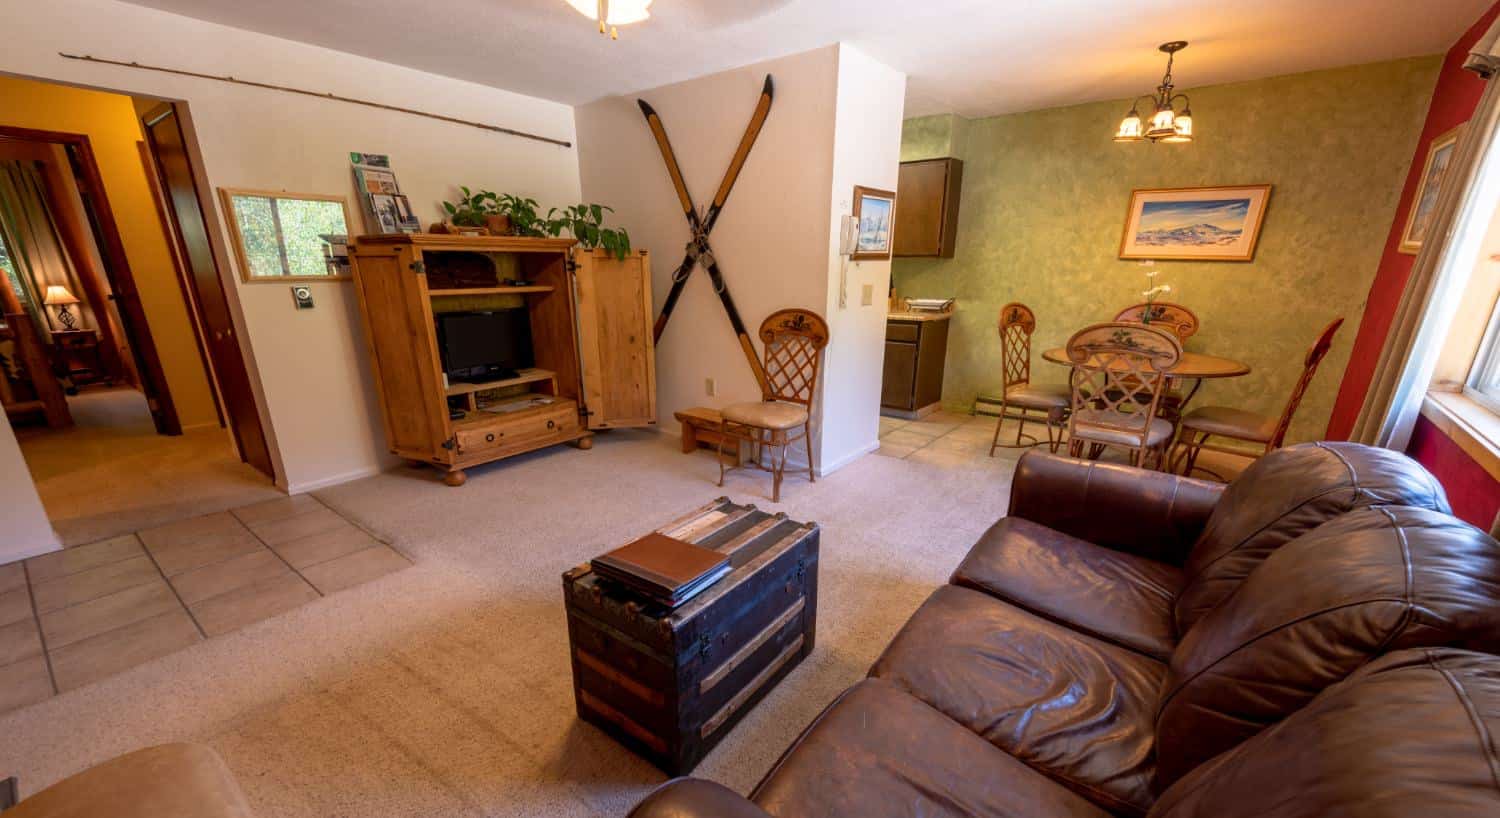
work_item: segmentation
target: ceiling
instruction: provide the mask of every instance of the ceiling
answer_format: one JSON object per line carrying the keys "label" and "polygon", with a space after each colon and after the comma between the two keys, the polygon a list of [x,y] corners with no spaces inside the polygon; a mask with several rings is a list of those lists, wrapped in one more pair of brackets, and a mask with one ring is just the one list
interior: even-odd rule
{"label": "ceiling", "polygon": [[[620,29],[619,41],[610,41],[561,0],[450,0],[427,4],[394,0],[130,0],[142,5],[571,104],[632,92],[843,41],[908,74],[907,116],[954,112],[971,118],[1149,93],[1159,79],[1165,60],[1154,48],[1164,40],[1187,39],[1192,46],[1177,58],[1176,83],[1187,88],[1445,51],[1493,0],[1243,0],[1231,3],[1196,0],[655,0],[650,21]],[[161,55],[119,54],[120,59],[155,60]]]}

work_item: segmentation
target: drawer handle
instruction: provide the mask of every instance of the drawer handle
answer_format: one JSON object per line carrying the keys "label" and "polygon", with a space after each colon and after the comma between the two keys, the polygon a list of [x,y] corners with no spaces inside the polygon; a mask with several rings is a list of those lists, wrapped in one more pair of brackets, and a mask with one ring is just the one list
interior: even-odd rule
{"label": "drawer handle", "polygon": [[494,442],[497,436],[493,433],[486,434],[486,442]]}
{"label": "drawer handle", "polygon": [[547,429],[554,429],[556,425],[554,420],[549,420],[547,423]]}

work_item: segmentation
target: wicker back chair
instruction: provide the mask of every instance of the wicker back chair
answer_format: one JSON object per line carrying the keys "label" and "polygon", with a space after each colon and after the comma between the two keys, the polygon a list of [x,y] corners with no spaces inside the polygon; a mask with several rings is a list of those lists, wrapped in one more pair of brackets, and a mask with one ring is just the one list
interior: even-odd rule
{"label": "wicker back chair", "polygon": [[[1193,410],[1182,419],[1179,450],[1174,459],[1174,466],[1185,461],[1184,474],[1191,474],[1195,468],[1198,455],[1204,450],[1259,457],[1282,446],[1289,427],[1319,365],[1328,352],[1344,318],[1337,318],[1326,326],[1304,356],[1304,365],[1297,381],[1280,414],[1275,418],[1231,407],[1209,406]],[[1243,449],[1208,442],[1215,436],[1258,445],[1260,450],[1252,454]]]}
{"label": "wicker back chair", "polygon": [[804,441],[807,454],[809,480],[815,482],[815,457],[811,446],[810,429],[811,410],[816,397],[823,352],[831,336],[826,322],[815,313],[801,309],[784,309],[774,313],[762,322],[758,333],[764,346],[763,365],[767,381],[762,402],[732,404],[722,409],[722,426],[719,445],[720,471],[719,485],[723,486],[727,470],[724,455],[724,443],[730,439],[748,442],[753,450],[748,465],[772,472],[773,477],[773,503],[778,501],[790,443]]}
{"label": "wicker back chair", "polygon": [[1165,454],[1175,430],[1171,422],[1157,415],[1169,378],[1168,372],[1182,359],[1182,346],[1176,334],[1156,325],[1112,321],[1087,327],[1072,335],[1065,348],[1071,365],[1071,413],[1069,425],[1070,453],[1080,457],[1084,443],[1129,449],[1133,465],[1145,466],[1149,457],[1157,468],[1165,465]]}
{"label": "wicker back chair", "polygon": [[[1046,426],[1048,447],[1055,452],[1061,444],[1063,424],[1066,418],[1069,397],[1067,388],[1060,385],[1031,384],[1031,337],[1037,324],[1033,311],[1024,304],[1013,302],[1003,306],[999,313],[998,330],[1001,343],[1003,384],[1001,405],[990,452],[993,458],[996,448],[1014,448],[1037,445],[1042,441],[1023,431],[1027,422],[1041,422]],[[1015,443],[1000,443],[1001,427],[1006,419],[1016,420],[1018,425]]]}

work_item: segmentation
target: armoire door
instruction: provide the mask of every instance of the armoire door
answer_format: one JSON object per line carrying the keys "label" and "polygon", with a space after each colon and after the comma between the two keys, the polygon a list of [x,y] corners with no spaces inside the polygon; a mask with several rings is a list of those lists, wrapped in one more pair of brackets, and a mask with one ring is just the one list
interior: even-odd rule
{"label": "armoire door", "polygon": [[573,250],[575,298],[583,392],[582,401],[587,409],[587,428],[598,429],[646,426],[656,424],[655,371],[650,263],[648,251],[638,250],[619,261],[603,251]]}

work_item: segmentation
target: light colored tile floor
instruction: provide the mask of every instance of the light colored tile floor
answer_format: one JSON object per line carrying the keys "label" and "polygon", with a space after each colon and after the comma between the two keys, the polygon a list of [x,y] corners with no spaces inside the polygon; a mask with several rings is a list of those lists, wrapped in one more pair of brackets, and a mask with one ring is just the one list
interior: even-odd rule
{"label": "light colored tile floor", "polygon": [[[1027,448],[996,448],[992,458],[989,453],[995,432],[996,417],[956,413],[943,410],[917,421],[881,416],[880,421],[880,445],[877,454],[941,467],[971,469],[1002,468],[1007,471]],[[1199,458],[1199,465],[1227,480],[1236,476],[1251,462],[1250,458],[1205,451]],[[1017,422],[1007,420],[1001,430],[1001,444],[1015,441],[1018,428]],[[1027,423],[1024,432],[1043,438],[1041,449],[1045,450],[1045,427],[1038,423]],[[1109,448],[1102,457],[1107,460],[1124,462],[1120,452]],[[1202,478],[1209,475],[1195,472],[1194,476]]]}
{"label": "light colored tile floor", "polygon": [[197,643],[289,611],[330,593],[374,580],[410,565],[408,559],[309,495],[273,499],[68,548],[22,562],[0,566],[0,714],[91,683]]}

